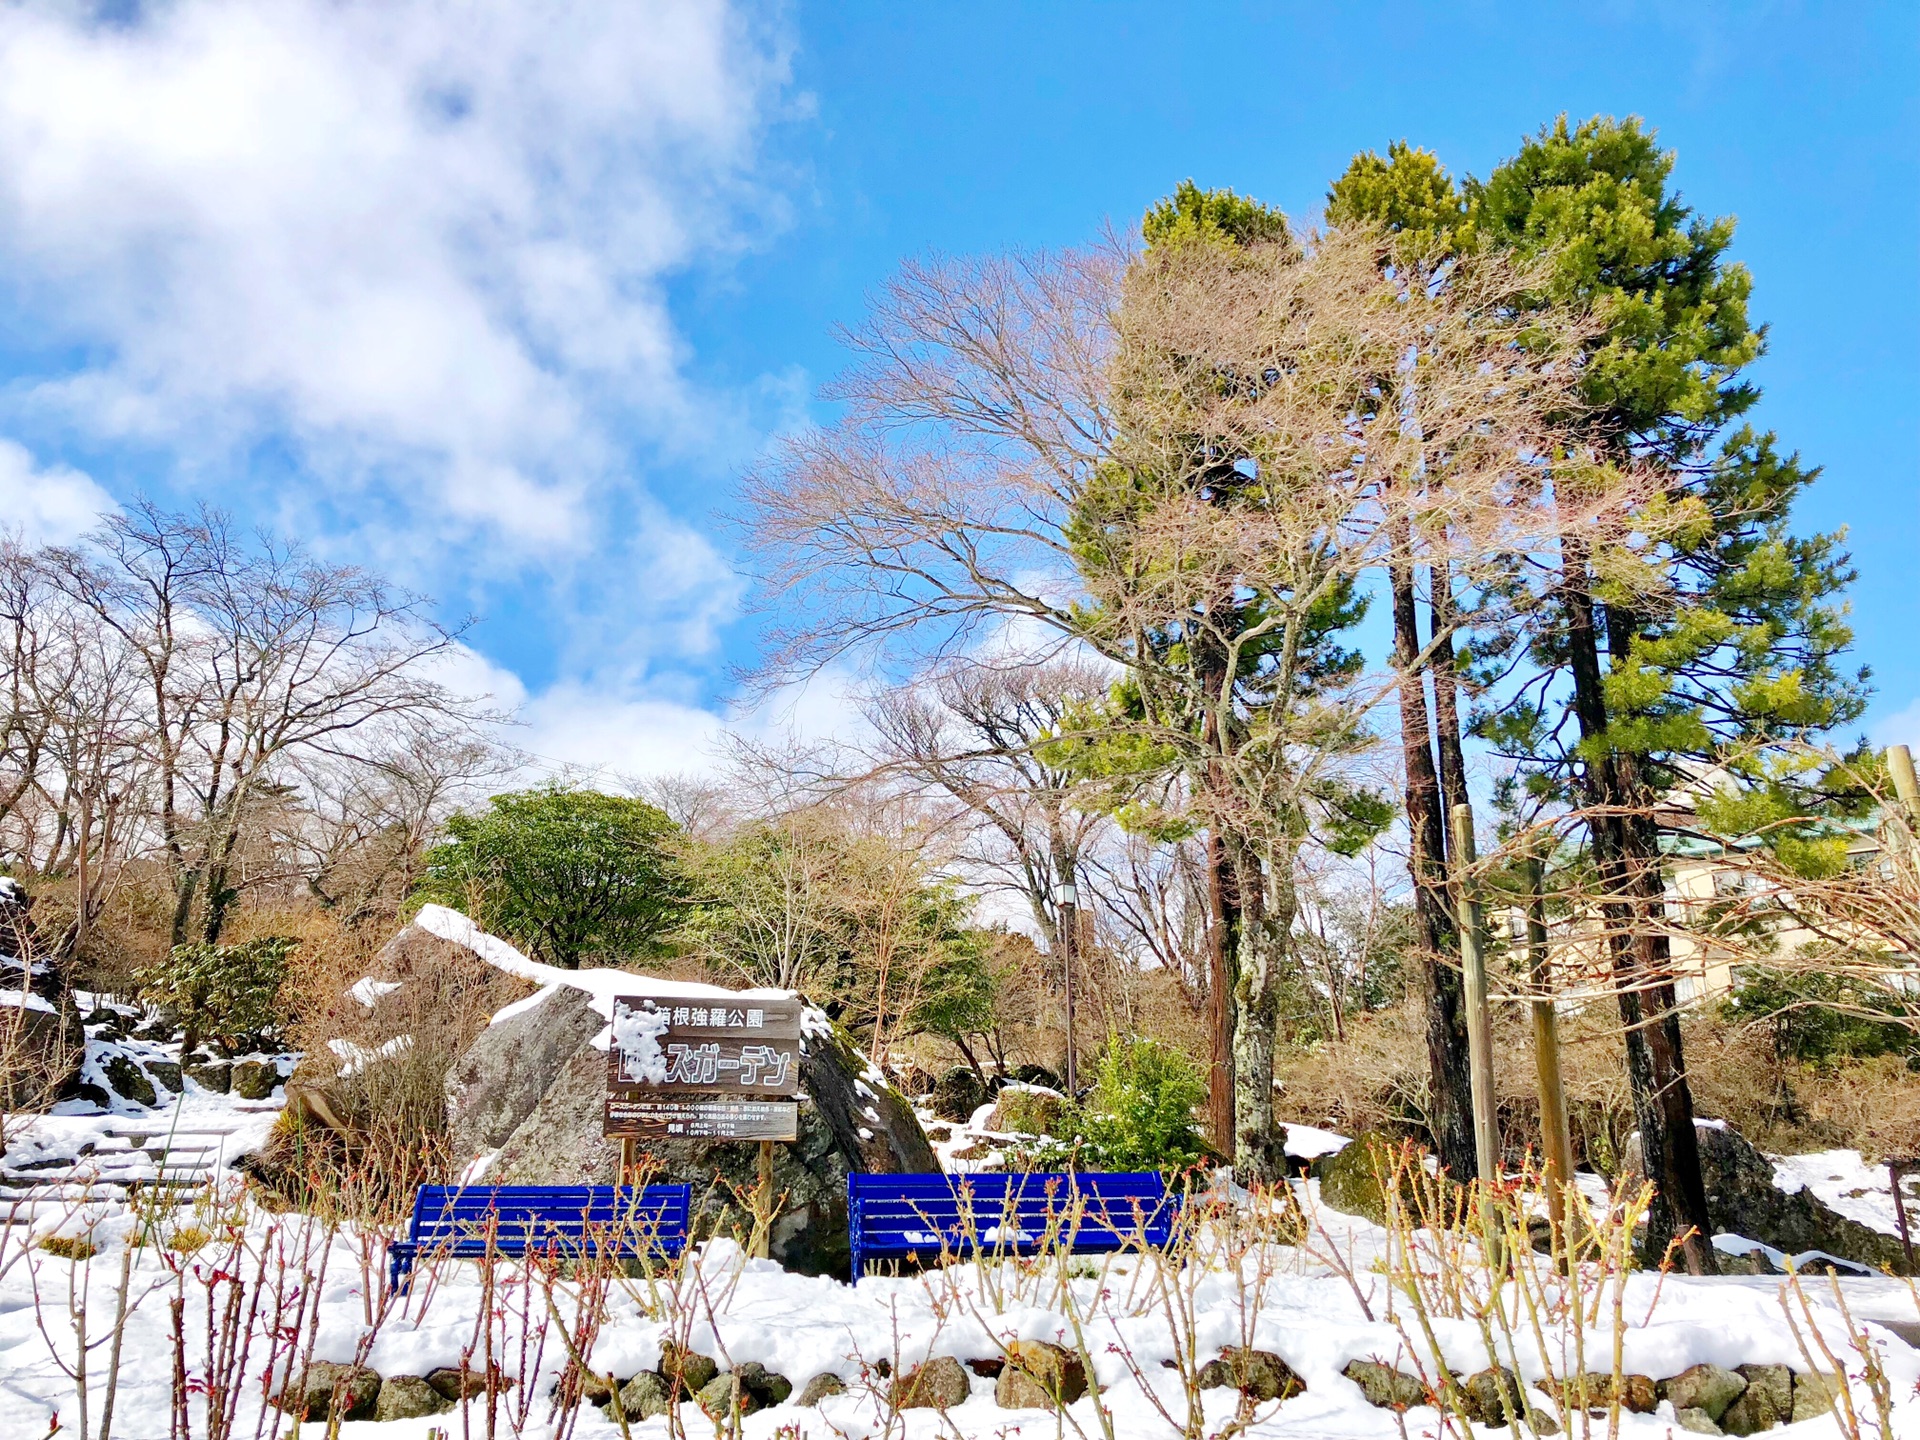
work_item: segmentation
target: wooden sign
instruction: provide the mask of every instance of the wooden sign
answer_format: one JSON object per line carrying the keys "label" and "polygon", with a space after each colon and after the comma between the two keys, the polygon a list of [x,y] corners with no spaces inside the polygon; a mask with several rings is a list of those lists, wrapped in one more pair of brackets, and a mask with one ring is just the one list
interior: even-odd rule
{"label": "wooden sign", "polygon": [[627,1100],[608,1098],[605,1134],[635,1139],[713,1139],[751,1141],[791,1141],[797,1138],[797,1104],[787,1101],[707,1100],[689,1096],[669,1096],[655,1100]]}
{"label": "wooden sign", "polygon": [[801,1002],[795,997],[765,998],[717,995],[694,1002],[682,996],[621,996],[614,1000],[605,1134],[634,1138],[708,1138],[787,1141],[797,1136],[797,1109],[789,1100],[799,1092]]}

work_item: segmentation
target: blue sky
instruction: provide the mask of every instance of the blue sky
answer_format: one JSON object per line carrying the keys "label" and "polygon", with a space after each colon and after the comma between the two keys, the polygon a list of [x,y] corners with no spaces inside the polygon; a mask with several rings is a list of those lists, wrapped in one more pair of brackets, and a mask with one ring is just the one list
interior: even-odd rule
{"label": "blue sky", "polygon": [[1826,472],[1803,508],[1807,526],[1851,528],[1859,656],[1876,671],[1875,736],[1920,741],[1920,404],[1920,229],[1920,6],[1905,4],[989,5],[324,6],[316,0],[181,0],[91,24],[68,7],[10,7],[0,20],[0,508],[49,536],[134,490],[218,502],[339,556],[381,566],[478,620],[461,680],[525,705],[528,746],[555,759],[640,771],[695,766],[723,727],[833,729],[847,712],[831,683],[777,713],[723,719],[732,665],[752,662],[756,634],[724,519],[733,478],[778,428],[804,423],[865,292],[914,252],[1073,244],[1140,211],[1187,175],[1308,214],[1352,153],[1402,137],[1435,150],[1456,173],[1484,173],[1554,114],[1641,114],[1678,153],[1677,183],[1696,208],[1740,217],[1736,255],[1756,273],[1755,313],[1772,327],[1761,420]]}

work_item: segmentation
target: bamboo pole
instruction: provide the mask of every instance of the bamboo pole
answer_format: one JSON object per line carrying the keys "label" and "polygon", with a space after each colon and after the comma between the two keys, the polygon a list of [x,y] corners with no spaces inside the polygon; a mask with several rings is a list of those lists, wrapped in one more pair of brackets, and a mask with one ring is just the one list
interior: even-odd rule
{"label": "bamboo pole", "polygon": [[1530,855],[1523,864],[1528,891],[1527,930],[1529,965],[1533,994],[1531,1009],[1541,1121],[1543,1158],[1548,1205],[1552,1224],[1559,1228],[1567,1213],[1564,1191],[1573,1173],[1570,1126],[1566,1107],[1557,1028],[1557,1012],[1551,988],[1542,863],[1538,855]]}
{"label": "bamboo pole", "polygon": [[1486,938],[1480,904],[1466,874],[1476,861],[1472,807],[1464,802],[1452,806],[1456,891],[1466,1009],[1477,1166],[1481,1180],[1490,1184],[1499,1178],[1501,1157],[1494,1090],[1491,1026],[1486,965]]}
{"label": "bamboo pole", "polygon": [[1888,766],[1896,793],[1906,809],[1909,822],[1920,819],[1920,784],[1916,780],[1915,766],[1909,746],[1902,744],[1888,746],[1887,757]]}

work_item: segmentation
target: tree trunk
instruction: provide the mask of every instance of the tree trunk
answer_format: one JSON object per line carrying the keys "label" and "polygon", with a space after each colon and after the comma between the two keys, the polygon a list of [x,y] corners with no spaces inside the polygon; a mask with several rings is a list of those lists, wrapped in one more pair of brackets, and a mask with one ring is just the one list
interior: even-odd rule
{"label": "tree trunk", "polygon": [[1404,799],[1409,831],[1409,866],[1425,955],[1420,971],[1431,1094],[1429,1119],[1436,1153],[1443,1167],[1458,1180],[1469,1180],[1477,1175],[1470,1097],[1470,1067],[1460,977],[1447,960],[1456,936],[1446,888],[1444,819],[1432,749],[1427,695],[1419,663],[1419,629],[1411,565],[1395,563],[1389,565],[1405,784]]}
{"label": "tree trunk", "polygon": [[1237,885],[1226,857],[1226,848],[1218,833],[1210,830],[1206,845],[1210,908],[1208,1013],[1209,1047],[1208,1129],[1210,1142],[1223,1157],[1234,1154],[1234,1100],[1235,1026],[1233,960],[1238,952],[1243,923]]}
{"label": "tree trunk", "polygon": [[1649,1153],[1647,1174],[1655,1179],[1670,1211],[1663,1230],[1667,1236],[1689,1230],[1681,1248],[1690,1274],[1715,1274],[1718,1260],[1710,1242],[1714,1231],[1702,1174],[1694,1109],[1685,1060],[1678,1002],[1664,917],[1663,883],[1656,827],[1648,815],[1626,816],[1622,828],[1630,879],[1637,897],[1634,909],[1637,922],[1632,938],[1633,968],[1641,979],[1640,1007],[1651,1014],[1644,1032],[1649,1088],[1655,1100],[1663,1135],[1661,1169],[1655,1170]]}
{"label": "tree trunk", "polygon": [[1234,1090],[1234,1173],[1241,1185],[1273,1184],[1285,1180],[1284,1135],[1274,1121],[1273,1084],[1279,1013],[1279,982],[1288,957],[1288,940],[1295,910],[1290,858],[1275,857],[1263,871],[1257,856],[1243,843],[1229,842],[1233,868],[1240,889],[1242,913],[1235,993],[1236,1025],[1233,1038]]}
{"label": "tree trunk", "polygon": [[[1717,1273],[1671,976],[1666,964],[1664,937],[1655,945],[1661,883],[1657,844],[1634,845],[1628,814],[1641,797],[1632,760],[1615,754],[1587,758],[1582,765],[1583,796],[1595,812],[1589,823],[1597,869],[1607,898],[1603,906],[1625,1040],[1628,1076],[1647,1174],[1658,1190],[1648,1216],[1647,1251],[1656,1256],[1686,1231],[1680,1249],[1689,1274]],[[1598,634],[1584,546],[1564,540],[1562,588],[1575,711],[1584,741],[1597,742],[1607,728]]]}
{"label": "tree trunk", "polygon": [[1458,701],[1458,680],[1456,651],[1452,632],[1455,622],[1450,566],[1444,560],[1431,567],[1431,654],[1441,797],[1440,814],[1447,815],[1454,804],[1471,803],[1467,788]]}
{"label": "tree trunk", "polygon": [[170,945],[176,947],[186,943],[196,893],[200,877],[197,867],[188,866],[179,873],[176,883],[176,903],[172,919]]}

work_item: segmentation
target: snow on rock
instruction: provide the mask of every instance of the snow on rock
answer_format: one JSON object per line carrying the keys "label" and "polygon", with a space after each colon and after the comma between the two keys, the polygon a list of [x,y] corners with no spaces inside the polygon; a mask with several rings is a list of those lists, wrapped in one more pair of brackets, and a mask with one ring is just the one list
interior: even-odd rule
{"label": "snow on rock", "polygon": [[347,990],[346,994],[368,1009],[373,1009],[380,998],[401,988],[400,982],[379,980],[372,977],[363,977]]}
{"label": "snow on rock", "polygon": [[[444,906],[428,904],[414,918],[414,924],[431,935],[467,948],[492,967],[541,986],[540,991],[497,1012],[490,1023],[497,1025],[533,1010],[558,990],[573,989],[587,993],[593,1010],[609,1024],[591,1043],[603,1052],[609,1046],[615,999],[643,988],[653,995],[692,999],[791,999],[794,992],[765,988],[734,990],[706,983],[671,980],[622,969],[592,968],[569,970],[533,961],[508,942],[481,929],[468,916]],[[810,1033],[816,1011],[803,1008],[803,1033]],[[817,1023],[831,1034],[831,1022],[821,1013]]]}
{"label": "snow on rock", "polygon": [[[1884,1163],[1868,1164],[1858,1150],[1833,1150],[1806,1154],[1771,1157],[1777,1187],[1788,1195],[1805,1189],[1842,1216],[1891,1236],[1899,1234],[1888,1168]],[[1920,1229],[1920,1188],[1908,1181],[1907,1208],[1910,1222]]]}
{"label": "snow on rock", "polygon": [[1286,1153],[1291,1157],[1310,1161],[1339,1151],[1350,1143],[1350,1138],[1330,1130],[1289,1121],[1284,1123]]}
{"label": "snow on rock", "polygon": [[637,1008],[617,1007],[611,1022],[613,1042],[619,1054],[622,1077],[630,1081],[660,1085],[666,1082],[668,1067],[658,1041],[669,1029],[671,1014],[648,1005]]}

